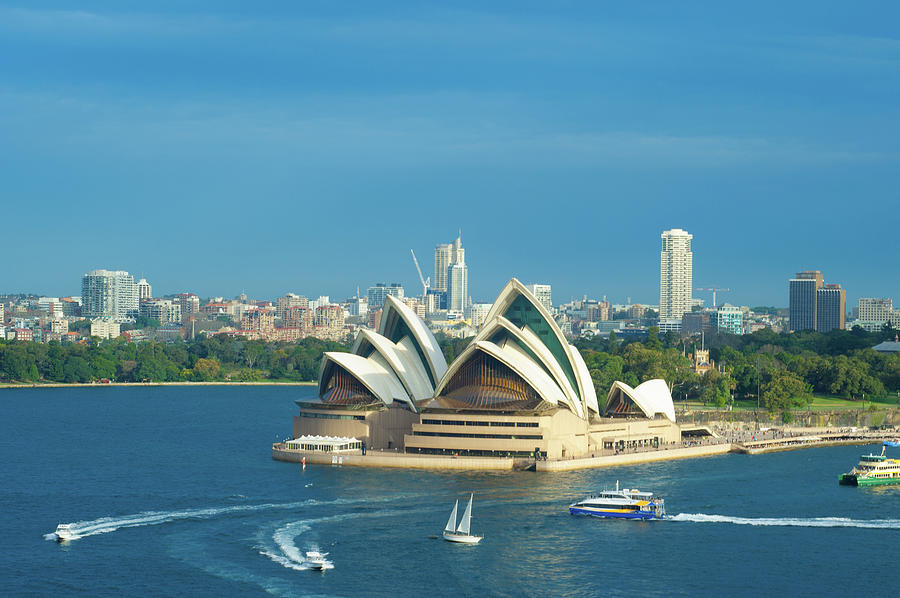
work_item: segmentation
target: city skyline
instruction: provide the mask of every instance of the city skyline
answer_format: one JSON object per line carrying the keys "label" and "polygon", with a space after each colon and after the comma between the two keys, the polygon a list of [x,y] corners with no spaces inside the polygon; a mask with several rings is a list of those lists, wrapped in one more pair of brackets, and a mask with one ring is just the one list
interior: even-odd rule
{"label": "city skyline", "polygon": [[[506,7],[388,2],[374,6],[211,3],[136,5],[98,0],[76,12],[49,2],[6,2],[0,5],[0,30],[7,59],[0,66],[1,196],[14,225],[4,229],[5,245],[20,250],[0,263],[2,291],[76,295],[79,274],[94,268],[124,269],[152,282],[158,295],[191,290],[205,296],[278,296],[290,291],[346,297],[379,281],[396,281],[413,290],[420,285],[408,255],[410,247],[425,261],[436,243],[462,228],[474,266],[467,286],[474,301],[488,301],[508,278],[553,285],[556,302],[586,295],[655,304],[658,293],[658,234],[674,227],[694,234],[693,284],[733,289],[719,301],[786,307],[785,277],[815,268],[840,281],[852,306],[858,297],[900,297],[900,280],[882,275],[894,269],[898,142],[898,48],[893,27],[900,8],[890,2],[864,8],[834,3],[762,3],[728,8],[709,3],[550,7],[528,2]],[[17,207],[41,206],[39,222],[15,215]]]}

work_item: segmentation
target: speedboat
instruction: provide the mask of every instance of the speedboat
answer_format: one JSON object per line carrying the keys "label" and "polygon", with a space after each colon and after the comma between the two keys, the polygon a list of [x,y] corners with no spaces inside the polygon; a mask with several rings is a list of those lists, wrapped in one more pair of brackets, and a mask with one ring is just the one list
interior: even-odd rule
{"label": "speedboat", "polygon": [[442,535],[445,540],[456,543],[477,544],[484,537],[475,535],[470,533],[471,518],[473,498],[472,494],[465,511],[457,526],[456,521],[458,506],[458,499],[455,503]]}
{"label": "speedboat", "polygon": [[57,528],[54,533],[55,533],[56,541],[61,543],[69,541],[77,538],[78,536],[73,532],[71,528],[71,524],[63,523],[62,524],[58,524]]}
{"label": "speedboat", "polygon": [[305,556],[304,565],[311,569],[320,570],[324,570],[330,564],[326,557],[328,553],[321,553],[318,551],[312,550],[314,551],[306,551]]}
{"label": "speedboat", "polygon": [[570,505],[569,510],[571,514],[610,518],[641,519],[661,519],[666,517],[664,499],[655,496],[650,492],[642,492],[636,489],[620,489],[617,481],[615,490],[604,490],[596,495],[592,495]]}

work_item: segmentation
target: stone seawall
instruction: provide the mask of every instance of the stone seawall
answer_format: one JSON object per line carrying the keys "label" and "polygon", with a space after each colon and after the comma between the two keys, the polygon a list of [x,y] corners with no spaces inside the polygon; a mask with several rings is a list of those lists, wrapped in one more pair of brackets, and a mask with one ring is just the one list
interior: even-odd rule
{"label": "stone seawall", "polygon": [[[474,457],[460,457],[368,451],[365,456],[358,451],[338,454],[305,452],[289,450],[283,450],[273,447],[273,459],[297,463],[299,464],[305,456],[307,464],[374,467],[415,468],[454,470],[511,470],[518,467],[523,468],[527,465],[523,460],[508,458]],[[338,463],[333,462],[333,458],[338,458]]]}
{"label": "stone seawall", "polygon": [[[861,409],[850,409],[827,411],[818,411],[796,410],[790,412],[793,419],[788,425],[795,427],[865,427],[900,426],[900,409],[864,409],[861,404]],[[784,425],[781,413],[772,413],[762,410],[758,411],[692,410],[677,412],[678,423],[683,426],[712,424],[720,422],[741,423],[765,426],[779,426]]]}
{"label": "stone seawall", "polygon": [[299,464],[305,456],[306,464],[372,467],[417,468],[454,470],[501,470],[530,469],[543,472],[553,472],[592,468],[619,466],[666,460],[703,457],[724,454],[731,451],[732,445],[727,443],[717,444],[587,458],[552,461],[535,461],[528,459],[481,457],[458,457],[369,451],[365,456],[359,451],[338,454],[305,452],[283,449],[273,446],[273,459]]}
{"label": "stone seawall", "polygon": [[728,443],[662,450],[603,456],[599,457],[554,461],[539,461],[536,465],[536,471],[556,472],[592,468],[623,466],[651,462],[687,458],[697,458],[725,454],[731,452],[732,445]]}

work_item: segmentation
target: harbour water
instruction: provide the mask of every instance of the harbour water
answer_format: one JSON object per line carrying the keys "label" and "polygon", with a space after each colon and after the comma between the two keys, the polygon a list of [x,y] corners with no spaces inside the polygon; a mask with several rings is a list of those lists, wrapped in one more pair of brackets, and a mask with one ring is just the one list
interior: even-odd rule
{"label": "harbour water", "polygon": [[[860,488],[837,486],[837,476],[857,462],[859,454],[881,447],[832,447],[755,456],[735,455],[557,474],[446,472],[295,465],[271,460],[271,443],[289,436],[295,400],[312,389],[293,387],[132,387],[0,390],[0,516],[5,546],[0,555],[0,594],[8,596],[206,596],[601,596],[707,595],[712,596],[808,595],[883,594],[885,576],[869,572],[892,569],[900,542],[900,487]],[[568,515],[569,501],[616,482],[664,495],[670,521],[609,521]],[[465,498],[475,492],[472,531],[486,537],[477,547],[436,541],[455,498]],[[322,572],[303,570],[302,554],[312,548],[327,552],[335,568]],[[48,539],[58,523],[71,523],[81,538],[61,546]]]}

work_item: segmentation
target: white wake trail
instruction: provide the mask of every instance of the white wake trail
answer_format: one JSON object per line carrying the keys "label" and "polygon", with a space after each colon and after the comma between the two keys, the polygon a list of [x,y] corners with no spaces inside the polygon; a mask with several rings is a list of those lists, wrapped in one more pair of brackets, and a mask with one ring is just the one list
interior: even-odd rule
{"label": "white wake trail", "polygon": [[862,520],[838,517],[796,518],[752,518],[696,513],[698,514],[682,513],[668,518],[672,521],[703,523],[728,523],[738,525],[763,526],[804,527],[839,528],[896,529],[900,529],[900,519],[886,519]]}
{"label": "white wake trail", "polygon": [[[166,511],[149,511],[116,517],[104,517],[93,520],[73,522],[70,526],[74,540],[99,534],[113,532],[122,528],[150,526],[178,520],[191,519],[206,519],[229,514],[270,510],[281,510],[326,504],[360,502],[361,500],[338,499],[334,501],[325,501],[314,499],[310,499],[302,501],[285,503],[269,503],[253,505],[234,505],[230,506]],[[44,534],[45,539],[52,540],[56,538],[55,533]]]}

